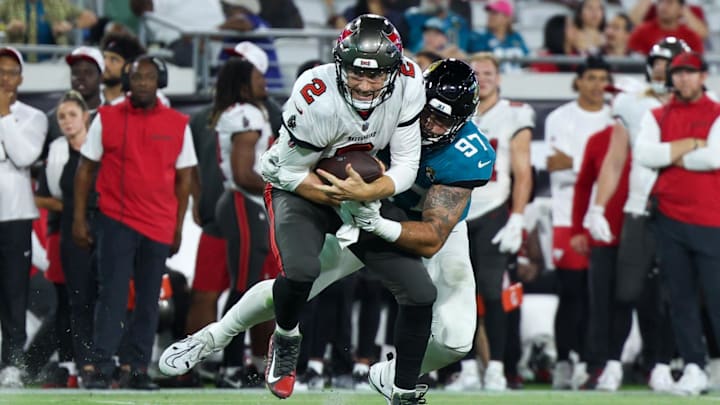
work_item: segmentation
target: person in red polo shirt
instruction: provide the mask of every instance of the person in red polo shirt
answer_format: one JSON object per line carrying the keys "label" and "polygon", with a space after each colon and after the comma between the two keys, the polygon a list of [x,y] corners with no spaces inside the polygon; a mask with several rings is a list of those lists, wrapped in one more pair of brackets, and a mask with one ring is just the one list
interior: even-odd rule
{"label": "person in red polo shirt", "polygon": [[[81,149],[82,159],[75,178],[75,207],[72,233],[76,242],[83,247],[95,243],[98,261],[98,296],[93,337],[96,347],[92,372],[82,378],[85,388],[106,388],[114,369],[112,357],[118,350],[123,333],[127,330],[128,349],[119,352],[120,364],[131,366],[122,370],[120,385],[126,388],[145,389],[157,388],[148,377],[147,371],[158,320],[158,299],[166,258],[178,251],[191,182],[191,172],[197,161],[187,117],[159,102],[155,92],[167,84],[167,71],[163,62],[154,57],[142,56],[132,63],[125,78],[130,87],[130,97],[117,105],[101,107],[89,130],[88,139]],[[92,176],[99,166],[96,187],[99,197],[99,211],[95,225],[95,240],[91,239],[85,218],[86,204]],[[135,308],[131,319],[125,320],[129,282],[132,277],[135,288]]]}
{"label": "person in red polo shirt", "polygon": [[628,47],[633,51],[645,55],[649,53],[654,44],[666,37],[672,36],[684,40],[692,50],[703,53],[703,43],[701,37],[694,31],[685,24],[681,22],[683,15],[685,0],[657,0],[657,15],[655,19],[643,23],[637,26],[629,38]]}
{"label": "person in red polo shirt", "polygon": [[675,93],[668,103],[645,114],[634,150],[634,157],[641,165],[660,171],[651,194],[656,201],[655,222],[661,275],[664,279],[669,293],[672,323],[679,352],[685,364],[683,376],[674,386],[673,391],[686,395],[698,395],[708,388],[708,378],[704,371],[707,352],[703,338],[699,300],[703,297],[717,342],[720,330],[720,296],[716,292],[720,287],[720,250],[720,212],[716,209],[720,204],[720,140],[720,104],[713,101],[705,94],[704,83],[707,77],[707,66],[700,53],[684,52],[672,58],[669,70]]}

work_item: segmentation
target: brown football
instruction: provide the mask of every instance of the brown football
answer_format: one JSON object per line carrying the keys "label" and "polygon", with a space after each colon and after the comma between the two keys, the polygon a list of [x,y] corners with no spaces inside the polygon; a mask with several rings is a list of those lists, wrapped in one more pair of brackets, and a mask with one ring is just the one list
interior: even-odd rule
{"label": "brown football", "polygon": [[[383,175],[383,169],[380,163],[372,156],[366,152],[362,151],[349,151],[329,158],[322,159],[318,162],[316,167],[334,175],[340,179],[347,179],[347,174],[345,168],[347,164],[351,164],[352,168],[361,176],[366,183],[370,183]],[[327,183],[325,179],[320,176],[323,181]]]}

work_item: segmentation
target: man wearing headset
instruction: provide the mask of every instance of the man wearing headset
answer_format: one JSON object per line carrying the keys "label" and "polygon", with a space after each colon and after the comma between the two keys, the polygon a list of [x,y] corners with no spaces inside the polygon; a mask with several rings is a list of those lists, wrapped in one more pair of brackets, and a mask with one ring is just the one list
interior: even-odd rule
{"label": "man wearing headset", "polygon": [[708,75],[706,62],[698,52],[684,52],[675,56],[670,63],[668,70],[674,93],[671,99],[664,105],[645,113],[633,152],[633,157],[642,165],[659,171],[651,195],[657,202],[655,210],[655,223],[660,272],[664,278],[669,294],[671,323],[675,333],[678,350],[685,364],[682,378],[672,388],[673,392],[685,395],[697,395],[708,389],[708,378],[703,370],[707,355],[702,333],[699,301],[702,294],[717,341],[720,328],[720,296],[714,293],[720,286],[720,274],[716,271],[720,263],[720,254],[717,247],[720,242],[720,214],[717,209],[720,194],[717,185],[720,180],[720,105],[707,96],[704,85]]}
{"label": "man wearing headset", "polygon": [[[158,299],[166,258],[177,252],[190,189],[192,168],[197,162],[187,117],[163,105],[156,95],[157,89],[167,86],[167,71],[163,62],[156,58],[143,55],[131,64],[123,79],[130,91],[129,97],[119,104],[101,107],[89,130],[87,141],[81,151],[82,159],[75,178],[75,206],[72,238],[81,246],[95,244],[98,260],[98,297],[93,337],[97,347],[93,362],[94,368],[81,377],[86,388],[108,388],[114,367],[112,356],[117,352],[126,327],[128,332],[119,354],[121,369],[118,385],[124,388],[139,389],[157,389],[147,374],[158,317]],[[85,218],[88,189],[97,170],[96,188],[99,194],[99,213],[96,218],[95,233],[91,238]],[[131,319],[125,320],[129,281],[132,277],[135,285],[135,308]]]}

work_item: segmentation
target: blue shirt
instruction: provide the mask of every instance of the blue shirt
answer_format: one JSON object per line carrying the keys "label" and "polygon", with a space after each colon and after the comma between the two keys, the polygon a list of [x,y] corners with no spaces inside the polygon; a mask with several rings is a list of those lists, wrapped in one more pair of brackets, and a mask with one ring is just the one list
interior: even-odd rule
{"label": "blue shirt", "polygon": [[[247,40],[253,43],[265,51],[268,58],[268,68],[264,76],[267,80],[267,88],[277,90],[284,89],[282,77],[278,61],[277,52],[274,45],[273,39],[269,37],[263,38],[252,38]],[[260,17],[253,14],[246,14],[246,16],[251,22],[254,30],[271,27]],[[237,44],[238,38],[226,38],[223,42],[227,44]],[[223,51],[218,58],[222,61],[228,59],[228,55]]]}
{"label": "blue shirt", "polygon": [[[453,142],[436,149],[424,150],[422,154],[419,168],[414,186],[409,190],[394,197],[394,203],[408,212],[412,218],[417,218],[421,215],[424,198],[429,188],[433,185],[441,185],[467,188],[471,189],[485,184],[491,178],[495,159],[495,152],[487,138],[472,122],[468,121],[460,130]],[[469,207],[469,200],[460,219],[466,218]]]}
{"label": "blue shirt", "polygon": [[[440,20],[443,22],[443,32],[448,36],[449,43],[457,45],[462,51],[467,51],[472,31],[466,19],[450,10],[446,18]],[[415,53],[423,49],[423,27],[426,21],[431,18],[438,18],[433,15],[420,13],[418,8],[410,8],[405,15],[405,19],[409,28],[409,34],[407,40],[403,39],[405,46],[410,52]]]}
{"label": "blue shirt", "polygon": [[[509,33],[501,42],[492,32],[486,31],[479,33],[474,33],[470,43],[468,51],[472,53],[477,52],[492,52],[497,58],[508,57],[519,57],[528,55],[529,51],[522,36],[518,33],[514,31]],[[507,61],[500,64],[500,70],[504,73],[511,71],[516,71],[522,68],[520,64]]]}

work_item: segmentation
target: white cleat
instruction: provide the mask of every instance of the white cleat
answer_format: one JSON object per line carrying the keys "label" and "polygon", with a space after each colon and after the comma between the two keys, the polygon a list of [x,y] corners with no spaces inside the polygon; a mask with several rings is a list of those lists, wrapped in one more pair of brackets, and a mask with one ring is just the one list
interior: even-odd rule
{"label": "white cleat", "polygon": [[714,391],[720,391],[720,359],[714,358],[716,359],[711,359],[706,367],[706,371],[709,377],[709,390]]}
{"label": "white cleat", "polygon": [[605,367],[597,382],[596,390],[611,392],[616,392],[621,386],[623,378],[623,373],[622,362],[615,360],[611,360],[607,362]]}
{"label": "white cleat", "polygon": [[498,361],[489,361],[489,362],[485,371],[484,380],[484,386],[485,390],[489,391],[500,392],[506,391],[507,387],[507,383],[506,378],[504,374],[504,366],[502,362]]}
{"label": "white cleat", "polygon": [[579,362],[574,365],[571,378],[571,388],[574,390],[578,390],[588,381],[590,376],[587,371],[587,364],[583,362]]}
{"label": "white cleat", "polygon": [[215,351],[214,340],[205,327],[194,334],[172,344],[161,354],[158,365],[161,372],[168,376],[178,376],[186,373]]}
{"label": "white cleat", "polygon": [[395,372],[395,359],[389,359],[391,360],[376,363],[370,367],[368,375],[368,382],[371,387],[385,398],[388,405],[391,405],[391,400],[393,388]]}
{"label": "white cleat", "polygon": [[670,367],[666,364],[656,364],[652,370],[650,376],[648,384],[653,391],[661,393],[670,393],[675,383],[675,382],[672,376]]}
{"label": "white cleat", "polygon": [[697,396],[707,391],[708,387],[708,378],[704,371],[697,365],[693,363],[690,363],[685,366],[682,377],[674,385],[671,390],[671,393],[679,395],[690,396]]}
{"label": "white cleat", "polygon": [[7,366],[0,371],[0,388],[23,388],[24,384],[22,380],[22,376],[23,372],[15,366]]}
{"label": "white cleat", "polygon": [[561,361],[557,362],[553,371],[552,384],[552,388],[556,390],[567,390],[572,388],[572,369],[571,365],[569,361]]}

